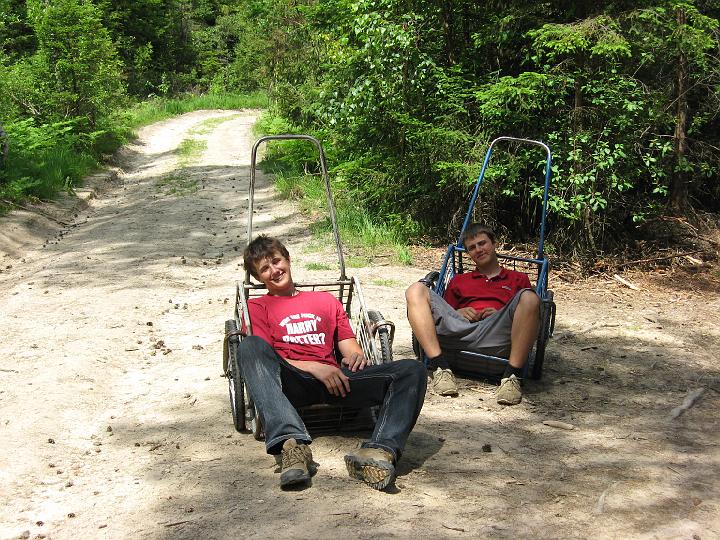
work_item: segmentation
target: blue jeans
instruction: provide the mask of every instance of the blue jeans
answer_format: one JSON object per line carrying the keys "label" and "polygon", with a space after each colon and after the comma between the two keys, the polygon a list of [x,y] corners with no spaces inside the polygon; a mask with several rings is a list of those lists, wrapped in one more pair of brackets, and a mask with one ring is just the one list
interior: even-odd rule
{"label": "blue jeans", "polygon": [[309,444],[312,440],[296,408],[321,403],[351,407],[381,406],[376,425],[369,441],[363,442],[362,447],[379,448],[392,453],[396,460],[400,458],[408,436],[415,424],[423,404],[427,382],[426,370],[423,364],[414,360],[400,360],[367,368],[353,373],[342,365],[342,370],[349,379],[351,391],[344,398],[334,396],[327,391],[325,385],[311,375],[296,368],[281,358],[267,342],[257,336],[249,336],[241,341],[238,351],[242,376],[252,397],[264,429],[267,452],[271,454],[280,454],[284,441],[290,438]]}

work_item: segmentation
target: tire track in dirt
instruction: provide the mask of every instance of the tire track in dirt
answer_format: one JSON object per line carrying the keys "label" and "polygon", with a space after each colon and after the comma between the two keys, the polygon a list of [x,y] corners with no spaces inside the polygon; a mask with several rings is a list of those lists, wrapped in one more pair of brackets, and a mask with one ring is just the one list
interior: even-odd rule
{"label": "tire track in dirt", "polygon": [[[163,476],[178,463],[161,457],[165,448],[172,446],[180,464],[203,448],[191,430],[178,429],[184,423],[203,424],[210,400],[215,411],[225,402],[220,377],[218,342],[239,260],[237,234],[245,220],[242,208],[248,178],[249,130],[257,114],[217,112],[193,113],[143,130],[137,143],[125,148],[118,159],[123,170],[122,187],[97,200],[58,241],[24,256],[25,261],[2,275],[6,294],[2,311],[3,340],[0,355],[13,359],[12,371],[4,372],[2,484],[10,504],[3,509],[3,536],[28,530],[69,537],[83,530],[91,537],[99,531],[116,538],[148,533],[146,515],[159,499],[182,488],[146,482]],[[212,131],[221,141],[226,160],[198,158],[179,169],[175,149],[209,118],[226,119]],[[173,184],[162,183],[169,177],[196,182],[194,191],[181,197],[168,193]]]}

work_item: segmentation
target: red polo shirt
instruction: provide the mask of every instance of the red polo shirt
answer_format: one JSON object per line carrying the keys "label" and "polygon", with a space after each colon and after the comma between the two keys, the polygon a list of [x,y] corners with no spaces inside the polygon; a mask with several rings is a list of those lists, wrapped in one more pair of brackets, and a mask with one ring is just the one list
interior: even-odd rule
{"label": "red polo shirt", "polygon": [[471,306],[477,310],[489,307],[500,309],[512,299],[517,292],[525,288],[531,288],[531,284],[527,275],[522,272],[502,268],[499,274],[490,278],[476,270],[456,275],[451,280],[444,294],[444,300],[455,309]]}

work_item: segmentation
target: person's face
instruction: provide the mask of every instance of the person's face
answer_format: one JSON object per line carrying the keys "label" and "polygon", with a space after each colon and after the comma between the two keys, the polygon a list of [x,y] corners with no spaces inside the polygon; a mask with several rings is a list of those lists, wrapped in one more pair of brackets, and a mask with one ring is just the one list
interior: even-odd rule
{"label": "person's face", "polygon": [[266,257],[254,263],[258,278],[267,288],[269,294],[278,295],[292,294],[294,289],[294,285],[291,274],[289,258],[286,258],[278,252],[274,252],[271,256]]}
{"label": "person's face", "polygon": [[495,244],[486,233],[481,233],[466,240],[465,245],[466,251],[477,267],[482,267],[495,262],[497,258]]}

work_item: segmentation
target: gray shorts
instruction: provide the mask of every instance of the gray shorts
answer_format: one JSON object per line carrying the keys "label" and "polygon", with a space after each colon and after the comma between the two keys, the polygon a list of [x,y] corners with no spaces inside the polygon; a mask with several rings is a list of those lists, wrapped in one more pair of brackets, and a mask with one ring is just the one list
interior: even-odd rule
{"label": "gray shorts", "polygon": [[438,294],[430,290],[430,305],[441,349],[456,350],[468,350],[494,356],[507,357],[510,352],[512,322],[516,308],[522,294],[526,291],[534,291],[530,289],[522,289],[515,294],[508,304],[489,317],[477,322],[470,322],[459,314]]}

